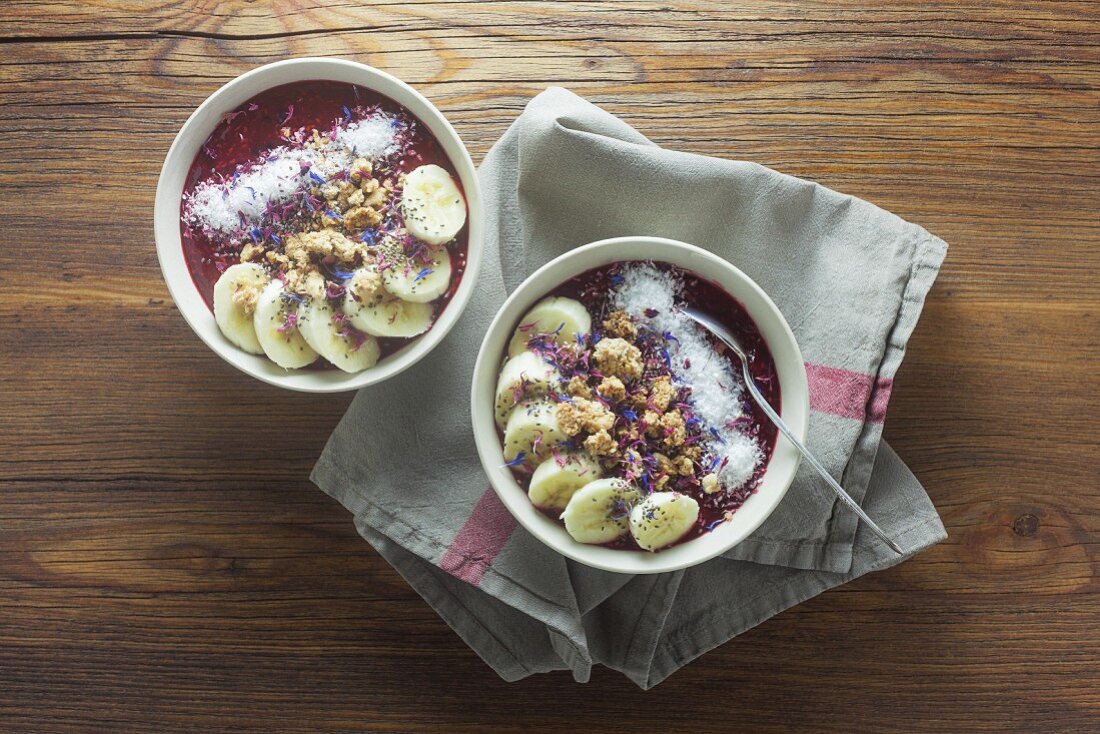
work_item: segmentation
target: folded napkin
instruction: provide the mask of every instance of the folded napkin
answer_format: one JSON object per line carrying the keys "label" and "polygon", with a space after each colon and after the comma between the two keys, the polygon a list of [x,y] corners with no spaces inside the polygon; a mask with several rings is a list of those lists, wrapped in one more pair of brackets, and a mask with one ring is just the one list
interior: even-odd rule
{"label": "folded napkin", "polygon": [[670,237],[711,249],[742,269],[768,292],[789,321],[807,362],[812,409],[807,442],[812,451],[909,555],[945,538],[944,528],[924,490],[880,436],[893,378],[947,246],[921,228],[861,200],[752,164],[662,150],[625,123],[563,89],[551,88],[535,98],[487,156],[480,170],[487,226],[484,260],[477,289],[458,325],[427,359],[395,378],[358,394],[314,469],[311,479],[353,513],[358,530],[498,674],[511,681],[536,672],[568,668],[579,682],[586,680],[594,662],[619,670],[646,689],[698,655],[794,604],[854,577],[902,561],[874,538],[804,464],[781,505],[757,532],[722,557],[685,571],[636,577],[600,571],[566,560],[519,528],[487,484],[474,448],[468,401],[475,354],[488,325],[508,293],[538,266],[571,248],[606,237],[640,234]]}

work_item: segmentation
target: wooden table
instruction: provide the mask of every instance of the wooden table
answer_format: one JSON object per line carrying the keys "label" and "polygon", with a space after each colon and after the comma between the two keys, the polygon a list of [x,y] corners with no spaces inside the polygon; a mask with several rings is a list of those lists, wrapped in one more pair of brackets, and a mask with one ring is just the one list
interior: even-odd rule
{"label": "wooden table", "polygon": [[[1098,469],[1100,324],[1100,10],[1094,2],[945,2],[434,2],[367,4],[358,0],[7,2],[0,11],[0,732],[615,731],[1100,731],[1100,473]],[[150,214],[159,167],[176,130],[194,107],[223,82],[259,64],[297,55],[341,55],[387,69],[419,87],[450,117],[479,160],[531,96],[549,84],[564,85],[621,116],[663,146],[748,159],[872,200],[946,239],[952,247],[897,380],[885,434],[929,488],[951,537],[914,560],[813,599],[750,631],[643,694],[618,674],[600,668],[585,687],[561,673],[503,684],[358,536],[344,511],[309,483],[307,473],[351,396],[308,397],[266,387],[226,366],[194,337],[167,297],[154,252]]]}

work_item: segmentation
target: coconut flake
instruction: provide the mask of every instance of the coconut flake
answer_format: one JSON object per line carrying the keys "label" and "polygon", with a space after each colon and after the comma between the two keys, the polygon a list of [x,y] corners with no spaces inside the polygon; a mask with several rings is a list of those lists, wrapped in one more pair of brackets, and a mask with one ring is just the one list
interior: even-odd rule
{"label": "coconut flake", "polygon": [[751,479],[763,457],[758,445],[755,441],[744,435],[734,432],[729,432],[728,444],[722,448],[720,467],[718,474],[720,482],[726,487],[735,489],[742,486]]}
{"label": "coconut flake", "polygon": [[334,137],[335,142],[344,146],[358,156],[374,160],[387,157],[395,153],[399,148],[397,136],[398,120],[385,114],[379,114],[348,125],[342,128],[338,127]]}

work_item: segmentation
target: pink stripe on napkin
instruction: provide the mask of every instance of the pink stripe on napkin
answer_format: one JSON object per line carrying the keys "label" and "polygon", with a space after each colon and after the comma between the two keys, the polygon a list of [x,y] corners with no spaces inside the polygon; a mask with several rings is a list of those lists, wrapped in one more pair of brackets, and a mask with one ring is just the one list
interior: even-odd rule
{"label": "pink stripe on napkin", "polygon": [[880,423],[884,421],[892,387],[892,378],[877,379],[872,375],[821,365],[805,363],[809,386],[810,406],[813,410],[856,420],[867,420],[873,423]]}
{"label": "pink stripe on napkin", "polygon": [[516,521],[501,502],[491,487],[485,491],[478,500],[471,514],[445,552],[439,564],[441,569],[462,580],[475,586],[479,585],[490,565],[509,539],[516,526]]}

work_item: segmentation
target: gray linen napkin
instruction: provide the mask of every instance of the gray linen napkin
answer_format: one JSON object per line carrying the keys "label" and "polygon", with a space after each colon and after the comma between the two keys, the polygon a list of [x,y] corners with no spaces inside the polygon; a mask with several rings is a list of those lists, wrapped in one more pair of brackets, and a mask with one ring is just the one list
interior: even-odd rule
{"label": "gray linen napkin", "polygon": [[683,572],[634,577],[598,571],[565,560],[518,527],[488,486],[474,450],[468,400],[474,358],[485,330],[508,292],[536,267],[575,246],[606,237],[643,233],[680,239],[713,250],[741,268],[770,294],[791,324],[806,359],[811,393],[810,448],[910,555],[946,537],[938,515],[919,483],[880,438],[891,382],[947,248],[941,239],[868,203],[754,164],[662,150],[621,121],[563,89],[551,88],[536,97],[488,155],[480,170],[487,223],[485,259],[478,288],[459,324],[426,360],[386,383],[360,392],[330,439],[311,479],[353,513],[358,530],[499,674],[510,680],[546,670],[571,669],[577,680],[586,680],[593,662],[620,670],[642,687],[651,687],[689,660],[792,605],[856,576],[901,561],[876,541],[805,466],[773,516],[755,534],[722,557]]}

